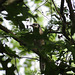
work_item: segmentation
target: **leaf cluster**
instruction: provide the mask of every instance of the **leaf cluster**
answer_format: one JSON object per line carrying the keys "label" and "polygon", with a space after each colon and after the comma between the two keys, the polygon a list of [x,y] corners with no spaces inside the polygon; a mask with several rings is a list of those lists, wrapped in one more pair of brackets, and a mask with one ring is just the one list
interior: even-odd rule
{"label": "leaf cluster", "polygon": [[[12,30],[8,30],[8,27],[6,28],[1,25],[3,21],[3,19],[4,18],[0,17],[0,55],[0,62],[2,66],[1,70],[2,69],[6,71],[6,75],[9,75],[12,71],[12,75],[15,75],[14,70],[15,72],[16,68],[15,65],[10,61],[13,61],[12,58],[16,58],[21,59],[20,55],[21,56],[25,56],[27,52],[31,54],[32,52],[36,53],[39,57],[41,56],[46,65],[45,70],[43,73],[43,74],[48,75],[60,75],[58,74],[67,75],[68,70],[69,71],[73,71],[75,73],[75,39],[72,37],[75,37],[75,28],[74,30],[75,25],[74,25],[75,20],[75,16],[71,7],[71,2],[67,0],[65,1],[69,4],[68,5],[67,7],[63,7],[64,5],[65,4],[61,3],[61,7],[56,7],[53,1],[46,0],[45,3],[43,3],[40,7],[39,5],[42,1],[43,0],[36,1],[38,0],[32,0],[30,1],[35,3],[33,4],[37,5],[37,9],[35,7],[35,11],[33,14],[30,8],[32,7],[28,6],[28,1],[25,2],[27,3],[21,2],[13,2],[12,4],[4,5],[5,11],[8,13],[3,14],[1,13],[2,17],[3,15],[5,20],[6,19],[8,22],[10,19],[11,23],[12,24],[8,23],[12,26],[13,29]],[[44,16],[45,17],[48,19],[47,16],[50,16],[51,16],[51,20],[50,18],[48,22],[48,27],[42,27],[43,31],[43,34],[41,35],[40,36],[39,32],[33,32],[33,29],[27,27],[27,29],[23,23],[23,21],[27,21],[28,18],[30,18],[32,22],[33,19],[33,22],[40,22],[38,23],[45,24],[43,23],[42,22]],[[27,59],[24,63],[25,74],[27,75],[31,74],[35,74],[36,71],[37,73],[36,68],[34,72],[30,69],[32,65],[31,62],[33,61],[32,59],[30,60]],[[46,17],[44,15],[43,12],[41,11],[43,13],[39,13],[41,14],[40,16],[36,10],[38,10],[41,6],[45,6],[45,7],[49,8],[49,10]],[[13,46],[11,49],[10,46],[6,45],[6,43],[8,41],[9,43],[9,40],[4,40],[10,38],[11,42]],[[40,45],[40,40],[44,40],[44,45]],[[7,66],[9,62],[13,65],[10,67]],[[18,53],[13,49],[15,49],[20,52]],[[4,45],[2,42],[2,41],[5,41]],[[70,17],[69,19],[69,15],[70,13]],[[14,40],[11,39],[13,38]],[[60,0],[62,1],[64,0]],[[68,9],[69,7],[69,11]],[[41,16],[42,14],[43,16]],[[42,26],[44,25],[40,25]],[[18,61],[17,63],[19,63]],[[37,14],[34,14],[35,13]],[[2,27],[4,28],[1,28]],[[15,40],[17,41],[14,41]]]}

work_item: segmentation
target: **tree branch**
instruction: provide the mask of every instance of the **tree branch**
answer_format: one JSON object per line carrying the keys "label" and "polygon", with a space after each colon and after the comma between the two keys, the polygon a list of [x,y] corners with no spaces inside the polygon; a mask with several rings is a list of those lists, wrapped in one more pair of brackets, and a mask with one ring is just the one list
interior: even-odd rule
{"label": "tree branch", "polygon": [[21,40],[14,34],[12,33],[14,32],[12,32],[5,27],[0,24],[0,29],[9,34],[12,34],[10,36],[17,41],[22,45],[26,46],[26,43]]}
{"label": "tree branch", "polygon": [[25,57],[17,57],[21,59],[24,58],[29,59],[38,60],[39,62],[39,59],[37,58]]}
{"label": "tree branch", "polygon": [[71,21],[74,23],[75,23],[75,13],[74,13],[72,5],[71,0],[66,0],[67,3],[69,8]]}
{"label": "tree branch", "polygon": [[55,33],[62,34],[62,32],[50,31],[47,32],[50,33]]}
{"label": "tree branch", "polygon": [[[71,32],[71,36],[75,33],[75,28],[74,30],[75,26],[75,13],[74,13],[72,5],[71,0],[66,0],[67,3],[69,8],[70,14],[70,18],[72,22]],[[72,38],[73,37],[71,37],[71,38]]]}
{"label": "tree branch", "polygon": [[61,2],[60,13],[61,15],[63,13],[64,5],[64,0],[61,0]]}
{"label": "tree branch", "polygon": [[54,6],[56,10],[60,17],[62,17],[55,4],[53,0],[52,1]]}

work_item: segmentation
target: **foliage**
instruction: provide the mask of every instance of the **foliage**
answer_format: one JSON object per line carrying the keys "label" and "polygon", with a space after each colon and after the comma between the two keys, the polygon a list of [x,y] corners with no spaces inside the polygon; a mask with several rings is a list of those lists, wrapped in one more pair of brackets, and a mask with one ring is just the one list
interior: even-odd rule
{"label": "foliage", "polygon": [[[52,0],[45,0],[43,3],[43,0],[32,0],[28,1],[28,0],[23,1],[17,0],[13,0],[10,2],[9,0],[3,1],[0,0],[0,37],[0,65],[3,67],[0,67],[0,70],[5,70],[7,75],[11,74],[12,75],[16,75],[17,72],[19,74],[20,68],[23,67],[24,69],[25,75],[33,75],[37,74],[40,75],[41,73],[45,75],[59,75],[59,74],[63,75],[67,75],[71,73],[74,74],[75,72],[75,35],[75,14],[73,4],[71,1],[72,0],[66,0],[67,6],[64,5],[64,0],[60,0],[62,1],[60,3],[59,1],[60,7]],[[40,55],[45,63],[45,70],[42,72],[38,72],[38,68],[36,68],[33,70],[31,69],[32,65],[32,62],[36,62],[34,61],[36,60],[40,62],[40,61],[38,57],[40,57]],[[41,27],[43,31],[43,33],[41,36],[37,31],[35,32],[34,33],[32,27],[30,27],[31,23],[30,25],[26,24],[26,25],[22,22],[24,21],[26,23],[28,22],[33,23],[37,22],[35,23],[41,24]],[[8,25],[12,27],[9,31],[9,27],[4,24],[4,20],[9,21],[10,21]],[[30,55],[32,55],[32,53],[36,53],[35,58],[32,58],[28,57]],[[39,42],[39,40],[44,40],[45,45],[41,45]],[[25,60],[23,64],[24,65],[20,65],[21,59],[24,58]],[[49,9],[45,12],[46,16],[44,14],[45,9],[44,11],[41,7]],[[45,18],[48,23],[47,26],[44,27],[43,24],[45,25]],[[9,67],[8,65],[10,62],[11,66]],[[28,4],[30,3],[34,4],[32,5]],[[31,9],[34,7],[34,10]],[[28,56],[26,55],[28,54]]]}

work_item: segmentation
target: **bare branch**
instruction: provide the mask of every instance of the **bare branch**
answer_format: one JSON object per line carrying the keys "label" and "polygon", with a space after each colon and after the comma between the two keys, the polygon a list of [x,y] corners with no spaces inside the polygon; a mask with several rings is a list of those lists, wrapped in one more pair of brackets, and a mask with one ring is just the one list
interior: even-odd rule
{"label": "bare branch", "polygon": [[71,0],[66,0],[67,3],[70,11],[70,17],[72,22],[74,23],[75,21],[75,14],[73,10]]}
{"label": "bare branch", "polygon": [[60,10],[60,14],[63,14],[64,4],[64,0],[61,0],[61,5]]}
{"label": "bare branch", "polygon": [[61,18],[61,15],[56,6],[53,0],[52,1],[54,6],[57,12],[60,16]]}
{"label": "bare branch", "polygon": [[21,58],[32,59],[40,61],[39,60],[38,58],[37,58],[25,57],[19,57],[17,58]]}

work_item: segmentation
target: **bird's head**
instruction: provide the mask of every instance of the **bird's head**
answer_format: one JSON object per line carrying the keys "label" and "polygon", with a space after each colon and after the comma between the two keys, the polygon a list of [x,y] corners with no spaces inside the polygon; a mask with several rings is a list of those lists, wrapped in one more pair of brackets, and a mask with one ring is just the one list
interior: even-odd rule
{"label": "bird's head", "polygon": [[34,28],[40,28],[40,25],[37,23],[32,23],[34,24],[30,25],[31,26]]}
{"label": "bird's head", "polygon": [[39,24],[37,23],[33,23],[33,24],[29,26],[33,27],[33,31],[35,32],[39,32],[40,36],[41,34],[42,36],[43,32]]}

